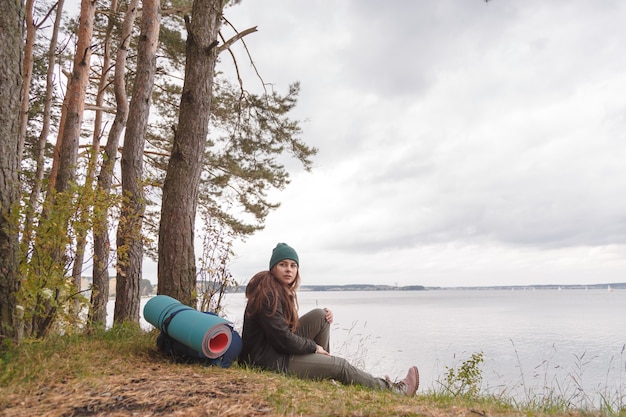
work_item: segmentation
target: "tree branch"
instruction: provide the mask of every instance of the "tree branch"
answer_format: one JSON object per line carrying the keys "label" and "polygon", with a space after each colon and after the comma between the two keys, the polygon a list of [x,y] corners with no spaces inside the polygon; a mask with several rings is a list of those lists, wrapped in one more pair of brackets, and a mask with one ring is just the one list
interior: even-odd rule
{"label": "tree branch", "polygon": [[45,16],[40,20],[42,21],[35,23],[34,21],[33,23],[36,29],[40,29],[44,22],[46,21],[53,11],[54,10],[56,9],[58,5],[58,0],[48,11]]}
{"label": "tree branch", "polygon": [[257,27],[255,26],[238,33],[231,38],[218,48],[218,54],[229,48],[237,41],[241,39],[251,33],[253,33],[257,31]]}
{"label": "tree branch", "polygon": [[116,108],[114,107],[99,106],[95,104],[87,103],[85,105],[85,110],[98,111],[102,111],[107,113],[114,114],[116,113]]}
{"label": "tree branch", "polygon": [[[266,84],[263,79],[258,70],[244,40],[241,41],[251,64],[254,69],[256,74],[259,79],[267,97]],[[223,18],[225,23],[232,28],[235,32],[239,33],[235,28],[233,24],[225,18]],[[230,51],[236,66],[236,60],[232,51]],[[252,28],[252,29],[256,30],[256,27]],[[242,87],[242,94],[243,92],[243,85]],[[245,33],[245,31],[241,33]]]}

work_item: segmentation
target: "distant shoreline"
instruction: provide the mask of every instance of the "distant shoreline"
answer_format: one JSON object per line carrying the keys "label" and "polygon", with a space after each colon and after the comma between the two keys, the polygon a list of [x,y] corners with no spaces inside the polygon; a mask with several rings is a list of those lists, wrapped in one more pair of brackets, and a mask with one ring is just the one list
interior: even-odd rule
{"label": "distant shoreline", "polygon": [[[401,286],[366,284],[324,285],[304,285],[300,286],[299,291],[421,291],[440,290],[444,291],[449,290],[547,290],[609,290],[626,289],[626,283],[605,283],[601,284],[569,284],[565,285],[561,284],[519,285],[489,286],[468,286],[446,287],[436,287],[416,285]],[[245,286],[240,286],[229,291],[233,292],[245,292]]]}
{"label": "distant shoreline", "polygon": [[[626,283],[605,283],[603,284],[570,284],[566,285],[560,284],[522,285],[486,286],[469,286],[447,287],[436,287],[416,285],[401,286],[366,284],[326,285],[302,285],[298,291],[314,292],[337,291],[437,291],[460,290],[494,290],[515,291],[552,290],[600,290],[609,291],[626,289]],[[245,286],[239,286],[227,289],[226,293],[241,293],[245,292]],[[150,297],[156,295],[155,293],[141,295]],[[115,298],[115,294],[110,294],[109,298]]]}
{"label": "distant shoreline", "polygon": [[[405,286],[378,285],[368,284],[326,285],[302,285],[299,291],[417,291],[440,290],[540,290],[603,290],[626,289],[626,283],[605,283],[601,284],[565,284],[515,285],[493,286],[468,286],[446,287],[436,287],[415,285]],[[239,287],[243,290],[246,287]]]}

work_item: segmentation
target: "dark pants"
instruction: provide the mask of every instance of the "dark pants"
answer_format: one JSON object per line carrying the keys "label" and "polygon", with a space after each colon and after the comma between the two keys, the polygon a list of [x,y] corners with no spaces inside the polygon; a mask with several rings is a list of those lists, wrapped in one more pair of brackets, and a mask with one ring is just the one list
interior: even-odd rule
{"label": "dark pants", "polygon": [[[386,389],[390,388],[390,384],[384,379],[375,377],[355,367],[343,358],[314,353],[315,354],[295,355],[290,356],[287,372],[300,378],[319,379],[333,379],[347,385],[360,385],[373,388]],[[300,317],[296,333],[301,336],[313,340],[329,353],[330,325],[325,318],[325,311],[321,309],[315,309]]]}

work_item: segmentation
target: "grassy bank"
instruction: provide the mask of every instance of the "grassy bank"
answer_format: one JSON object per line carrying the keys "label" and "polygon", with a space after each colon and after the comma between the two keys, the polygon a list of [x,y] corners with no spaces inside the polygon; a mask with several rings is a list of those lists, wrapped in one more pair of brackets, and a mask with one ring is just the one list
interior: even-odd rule
{"label": "grassy bank", "polygon": [[3,353],[0,359],[0,416],[233,416],[237,415],[254,416],[363,416],[368,415],[395,416],[602,416],[608,413],[597,411],[569,410],[558,406],[542,410],[516,407],[501,399],[453,397],[440,392],[419,391],[416,397],[408,398],[390,393],[337,385],[330,382],[304,381],[272,373],[236,367],[225,369],[192,364],[176,364],[155,350],[156,333],[146,333],[134,328],[123,327],[87,336],[81,335],[57,337],[23,343],[18,349]]}

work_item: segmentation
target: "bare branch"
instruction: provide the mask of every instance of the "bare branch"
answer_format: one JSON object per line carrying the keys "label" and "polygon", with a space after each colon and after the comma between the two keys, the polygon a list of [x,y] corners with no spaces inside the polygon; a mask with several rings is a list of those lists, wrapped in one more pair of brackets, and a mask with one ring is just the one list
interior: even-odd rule
{"label": "bare branch", "polygon": [[34,23],[34,26],[37,28],[35,29],[40,29],[43,24],[50,16],[52,12],[56,9],[58,5],[58,0],[48,11],[44,17],[42,18],[40,22],[36,23]]}
{"label": "bare branch", "polygon": [[186,15],[190,14],[192,9],[190,4],[189,6],[182,6],[178,8],[172,7],[165,8],[161,9],[161,12],[160,12],[162,16],[179,15]]}
{"label": "bare branch", "polygon": [[[243,83],[239,69],[238,63],[236,58],[233,52],[229,47],[228,51],[232,58],[235,69],[236,74],[240,89],[241,92],[240,97],[242,99],[244,95],[244,90]],[[221,33],[220,31],[219,35],[221,39],[225,42]]]}
{"label": "bare branch", "polygon": [[105,113],[115,114],[116,112],[116,108],[112,107],[99,106],[95,104],[90,104],[86,103],[85,106],[85,110],[100,111],[107,112]]}
{"label": "bare branch", "polygon": [[[251,54],[246,45],[245,41],[241,38],[243,46],[249,59],[251,64],[254,69],[257,76],[261,82],[261,83],[266,94],[267,94],[267,90],[265,88],[266,84],[260,74],[257,67],[252,58]],[[223,18],[224,22],[234,30],[238,33],[233,24],[225,18]],[[231,51],[231,55],[233,55],[233,60],[235,63],[235,65],[237,65],[234,56]],[[254,29],[256,30],[256,26]],[[243,33],[246,31],[242,32]]]}
{"label": "bare branch", "polygon": [[238,33],[227,41],[221,46],[220,46],[218,50],[218,54],[229,48],[237,41],[241,39],[251,33],[253,33],[257,31],[257,26],[250,28]]}

